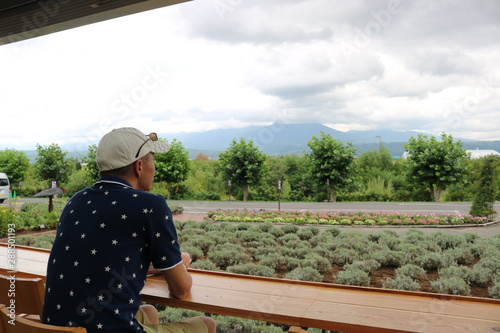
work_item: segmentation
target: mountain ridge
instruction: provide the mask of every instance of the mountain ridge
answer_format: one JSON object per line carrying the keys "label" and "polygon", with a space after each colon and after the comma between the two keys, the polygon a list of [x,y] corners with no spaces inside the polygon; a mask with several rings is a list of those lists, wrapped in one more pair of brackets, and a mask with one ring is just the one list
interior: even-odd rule
{"label": "mountain ridge", "polygon": [[[357,149],[357,155],[367,150],[375,149],[382,145],[386,146],[394,156],[401,156],[404,151],[403,144],[407,143],[410,137],[416,137],[420,134],[430,136],[431,134],[414,131],[372,130],[366,131],[354,130],[345,132],[333,129],[325,125],[317,123],[289,124],[276,123],[266,126],[252,126],[235,129],[218,129],[201,132],[168,134],[169,133],[157,133],[160,137],[171,141],[175,139],[183,144],[184,148],[189,151],[191,156],[201,152],[210,157],[218,157],[213,153],[225,151],[230,145],[232,141],[243,138],[247,141],[252,140],[265,154],[272,155],[301,154],[309,149],[307,143],[315,136],[320,136],[321,132],[331,135],[334,139],[346,142],[351,142]],[[477,142],[469,139],[456,138],[464,143]]]}

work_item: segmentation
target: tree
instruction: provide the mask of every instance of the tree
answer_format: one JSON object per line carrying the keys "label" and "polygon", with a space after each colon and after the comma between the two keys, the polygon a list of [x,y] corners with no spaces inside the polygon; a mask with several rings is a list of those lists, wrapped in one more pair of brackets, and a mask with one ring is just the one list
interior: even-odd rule
{"label": "tree", "polygon": [[87,156],[83,158],[83,162],[86,163],[85,173],[86,175],[85,180],[89,182],[89,183],[93,183],[99,179],[99,174],[100,172],[96,162],[96,159],[97,145],[93,144],[95,145],[90,145],[88,148]]}
{"label": "tree", "polygon": [[446,187],[452,184],[458,184],[465,181],[468,171],[465,159],[467,157],[466,150],[462,148],[462,141],[454,141],[451,135],[447,135],[442,132],[440,142],[433,136],[429,138],[427,135],[418,135],[418,138],[410,137],[408,144],[404,145],[408,153],[408,165],[407,176],[409,180],[426,187],[430,194],[432,201],[439,201],[441,194]]}
{"label": "tree", "polygon": [[498,163],[498,158],[492,157],[493,156],[484,158],[484,163],[481,169],[480,180],[470,212],[472,216],[489,217],[491,220],[496,213],[494,209],[494,204],[497,198],[498,190],[495,178],[495,171],[496,167],[494,163]]}
{"label": "tree", "polygon": [[6,173],[10,180],[11,184],[16,185],[21,181],[24,181],[27,175],[28,170],[30,166],[30,160],[24,152],[11,149],[7,149],[0,152],[0,172]]}
{"label": "tree", "polygon": [[37,156],[35,165],[38,176],[43,180],[56,180],[59,184],[66,182],[71,172],[71,163],[65,158],[68,152],[63,152],[58,144],[52,144],[49,146],[42,146],[37,144]]}
{"label": "tree", "polygon": [[346,187],[351,181],[351,170],[355,152],[356,150],[349,141],[346,145],[340,141],[335,139],[328,133],[321,132],[320,138],[313,136],[311,141],[307,142],[311,152],[305,155],[313,173],[313,176],[319,184],[327,184],[327,188],[329,192],[329,200],[335,202],[337,197],[337,191],[342,188]]}
{"label": "tree", "polygon": [[170,199],[172,192],[172,183],[179,183],[187,179],[190,167],[189,154],[182,144],[182,143],[174,139],[170,144],[170,150],[166,153],[155,155],[155,163],[156,171],[155,180],[166,182],[168,191],[168,199]]}
{"label": "tree", "polygon": [[243,193],[243,199],[245,202],[248,198],[248,193],[249,185],[257,184],[261,179],[265,173],[264,163],[266,158],[265,154],[259,151],[258,147],[254,145],[253,140],[249,140],[248,144],[242,137],[238,143],[235,138],[231,143],[230,146],[226,151],[219,154],[219,166],[226,179],[231,181],[234,184],[242,187]]}

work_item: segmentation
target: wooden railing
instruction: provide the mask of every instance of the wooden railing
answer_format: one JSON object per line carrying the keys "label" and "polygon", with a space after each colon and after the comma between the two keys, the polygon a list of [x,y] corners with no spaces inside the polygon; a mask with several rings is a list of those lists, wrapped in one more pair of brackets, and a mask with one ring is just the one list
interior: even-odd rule
{"label": "wooden railing", "polygon": [[[500,332],[500,300],[415,292],[410,292],[319,283],[302,282],[272,278],[255,277],[236,274],[195,270],[191,269],[193,284],[191,295],[183,299],[177,299],[170,296],[164,279],[158,275],[149,277],[142,292],[143,298],[146,302],[202,311],[205,312],[297,326],[356,333],[367,332],[433,332],[437,333],[450,332]],[[50,252],[47,250],[16,246],[16,256],[15,273],[8,264],[8,246],[0,243],[0,274],[15,274],[20,277],[45,277],[47,260]]]}

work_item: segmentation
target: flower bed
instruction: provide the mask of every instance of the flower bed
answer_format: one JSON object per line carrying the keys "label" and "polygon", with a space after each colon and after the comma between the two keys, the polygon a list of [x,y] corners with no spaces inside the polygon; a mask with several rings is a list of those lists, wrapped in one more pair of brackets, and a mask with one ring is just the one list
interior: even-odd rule
{"label": "flower bed", "polygon": [[470,215],[462,214],[432,214],[389,212],[350,212],[336,211],[328,212],[294,211],[258,210],[248,210],[216,210],[208,212],[208,217],[219,222],[265,222],[282,223],[305,224],[328,225],[363,225],[367,226],[374,225],[382,226],[387,225],[456,225],[483,224],[489,221],[484,217],[474,217]]}

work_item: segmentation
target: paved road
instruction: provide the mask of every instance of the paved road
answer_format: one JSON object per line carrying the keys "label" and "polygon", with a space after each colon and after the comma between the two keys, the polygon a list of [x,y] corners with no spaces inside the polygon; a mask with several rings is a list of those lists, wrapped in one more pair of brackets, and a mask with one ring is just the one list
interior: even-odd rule
{"label": "paved road", "polygon": [[[468,214],[472,203],[460,202],[455,203],[451,202],[442,203],[422,202],[403,202],[401,203],[389,202],[281,202],[279,206],[281,210],[300,210],[323,211],[372,211],[422,213],[449,213]],[[169,205],[175,204],[183,207],[186,214],[206,214],[208,211],[218,209],[258,209],[278,210],[278,202],[265,202],[217,201],[180,201],[170,200]],[[483,237],[490,237],[494,235],[500,234],[500,224],[498,223],[489,226],[469,227],[465,228],[461,227],[443,228],[419,228],[426,233],[430,233],[442,230],[452,234],[475,233]],[[21,198],[18,203],[33,202],[48,202],[48,198]],[[383,230],[393,230],[400,235],[404,235],[408,229],[407,227],[384,227]],[[372,232],[380,228],[373,228],[355,227],[357,231]],[[500,201],[494,205],[496,211],[500,213]],[[6,201],[1,206],[8,206],[10,202]],[[354,227],[345,227],[351,229]]]}
{"label": "paved road", "polygon": [[[285,202],[280,204],[280,210],[300,210],[323,211],[372,211],[422,213],[449,213],[468,214],[472,203],[453,203],[409,202],[402,203],[386,202],[337,202],[333,203],[303,202]],[[175,204],[183,207],[186,214],[206,214],[208,211],[218,209],[258,209],[278,210],[278,202],[250,202],[228,201],[169,201],[170,205]],[[427,234],[433,233],[439,230],[452,234],[475,233],[482,237],[489,237],[500,234],[500,224],[496,223],[488,226],[466,227],[438,227],[418,228]],[[348,227],[336,226],[337,228],[355,229],[359,231],[368,233],[383,230],[393,230],[399,235],[403,235],[407,232],[408,228],[403,226],[393,227]],[[500,201],[494,205],[496,211],[500,213]]]}

